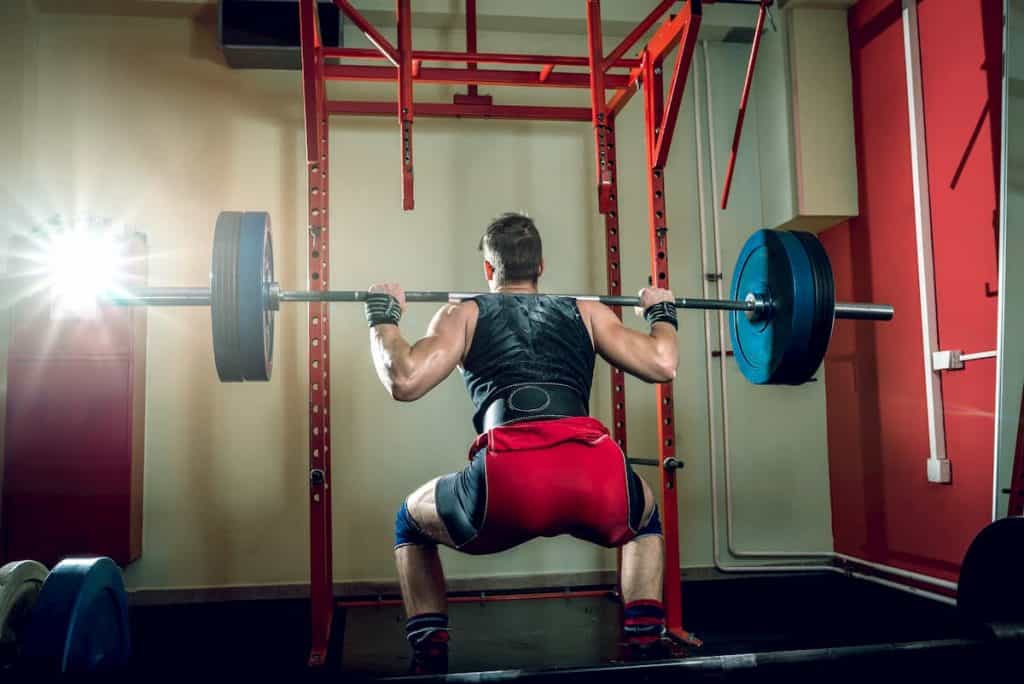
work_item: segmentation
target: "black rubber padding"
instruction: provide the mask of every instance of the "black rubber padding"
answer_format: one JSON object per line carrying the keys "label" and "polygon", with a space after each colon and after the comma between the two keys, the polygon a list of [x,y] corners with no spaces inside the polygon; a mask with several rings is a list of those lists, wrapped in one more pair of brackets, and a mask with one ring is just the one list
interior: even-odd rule
{"label": "black rubber padding", "polygon": [[998,520],[985,527],[973,540],[966,553],[962,563],[958,587],[958,608],[969,625],[988,631],[998,624],[1024,626],[1024,536],[1024,517],[1013,517]]}
{"label": "black rubber padding", "polygon": [[239,256],[238,252],[242,213],[225,211],[219,214],[215,227],[211,269],[211,316],[214,358],[218,377],[223,382],[240,382],[244,380],[239,337],[239,323],[237,279]]}
{"label": "black rubber padding", "polygon": [[807,254],[814,275],[815,307],[814,321],[802,364],[793,368],[794,378],[803,383],[813,377],[822,363],[830,341],[834,323],[835,301],[835,292],[834,277],[829,258],[820,241],[812,233],[795,231],[794,235],[799,239]]}

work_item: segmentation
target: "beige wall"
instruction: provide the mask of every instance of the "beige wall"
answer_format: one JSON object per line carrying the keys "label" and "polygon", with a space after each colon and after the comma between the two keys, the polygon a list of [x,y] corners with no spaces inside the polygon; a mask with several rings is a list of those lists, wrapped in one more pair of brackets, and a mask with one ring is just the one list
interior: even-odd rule
{"label": "beige wall", "polygon": [[[31,215],[83,212],[125,220],[148,234],[151,253],[150,280],[152,285],[202,285],[207,277],[213,221],[220,209],[266,209],[273,215],[278,278],[286,288],[304,286],[304,149],[299,75],[295,72],[243,72],[226,69],[216,46],[212,18],[129,18],[53,14],[4,28],[35,46],[25,56],[20,108],[23,158],[3,179],[5,195],[17,197]],[[307,463],[303,317],[294,305],[279,313],[274,380],[268,384],[225,385],[215,381],[207,309],[152,310],[149,319],[144,554],[126,573],[132,588],[216,586],[304,582],[308,577]],[[397,130],[391,119],[333,119],[332,123],[333,286],[358,288],[385,279],[424,289],[481,288],[475,242],[482,225],[500,210],[527,210],[542,226],[548,267],[543,285],[551,291],[604,290],[603,230],[593,188],[592,134],[587,124],[418,120],[415,127],[416,211],[400,211]],[[415,405],[394,404],[378,385],[368,356],[365,325],[358,307],[337,306],[332,316],[335,579],[344,580],[392,579],[391,549],[394,509],[407,491],[433,475],[462,467],[471,431],[468,400],[456,374]],[[741,539],[757,546],[830,548],[827,481],[821,388],[756,391],[732,378],[730,429],[737,432]],[[684,312],[676,393],[679,454],[687,463],[680,490],[684,566],[710,565],[708,427],[703,316]],[[667,178],[673,286],[682,293],[701,291],[692,88],[684,103]],[[646,213],[639,97],[620,119],[618,140],[625,290],[637,290],[647,281]],[[451,576],[512,575],[614,568],[614,555],[568,539],[542,540],[491,558],[444,556]],[[756,126],[749,126],[735,192],[727,232],[731,246],[761,223]],[[584,36],[484,33],[480,42],[489,49],[585,54]],[[653,388],[629,381],[630,452],[649,457],[655,450]],[[496,100],[586,104],[587,93],[494,89]],[[726,46],[717,86],[738,97],[746,46]],[[334,84],[334,97],[385,98],[394,88]],[[607,370],[603,363],[596,372],[593,413],[609,418]],[[424,47],[461,47],[461,36],[424,30],[414,37]],[[409,336],[423,331],[433,309],[414,306],[402,324]],[[731,135],[732,105],[720,109],[719,136]],[[768,405],[777,407],[750,432],[745,422]],[[417,98],[440,97],[444,88],[417,88]],[[777,408],[795,396],[792,410]]]}

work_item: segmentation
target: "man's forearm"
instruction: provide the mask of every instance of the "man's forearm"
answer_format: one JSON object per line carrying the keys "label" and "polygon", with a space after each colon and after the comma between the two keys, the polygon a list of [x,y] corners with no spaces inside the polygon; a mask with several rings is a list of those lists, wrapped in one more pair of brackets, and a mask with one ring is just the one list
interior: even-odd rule
{"label": "man's forearm", "polygon": [[657,322],[651,326],[650,336],[653,341],[656,356],[659,366],[668,379],[674,378],[678,363],[678,354],[677,331],[672,325],[664,322]]}
{"label": "man's forearm", "polygon": [[371,351],[376,371],[380,380],[393,397],[410,375],[410,354],[411,346],[402,336],[397,325],[375,325],[370,330]]}

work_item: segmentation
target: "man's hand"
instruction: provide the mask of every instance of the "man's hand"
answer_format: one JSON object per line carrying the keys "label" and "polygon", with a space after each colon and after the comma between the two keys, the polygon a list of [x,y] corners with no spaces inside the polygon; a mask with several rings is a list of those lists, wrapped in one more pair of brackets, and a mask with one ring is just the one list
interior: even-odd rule
{"label": "man's hand", "polygon": [[675,303],[675,298],[671,290],[651,287],[643,288],[639,293],[640,306],[634,308],[636,315],[642,318],[645,310],[651,306],[660,302],[666,302]]}
{"label": "man's hand", "polygon": [[372,294],[378,294],[380,293],[392,295],[398,302],[403,313],[407,310],[407,305],[404,288],[396,283],[380,283],[369,286],[368,292]]}

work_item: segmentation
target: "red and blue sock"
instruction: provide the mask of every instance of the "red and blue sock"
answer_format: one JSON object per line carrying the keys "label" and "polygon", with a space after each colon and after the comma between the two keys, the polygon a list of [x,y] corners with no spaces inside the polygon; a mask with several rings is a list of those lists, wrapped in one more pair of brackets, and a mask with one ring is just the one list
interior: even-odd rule
{"label": "red and blue sock", "polygon": [[628,645],[643,646],[651,644],[661,639],[665,631],[665,617],[663,605],[660,601],[650,600],[638,600],[625,604],[624,609],[623,633]]}
{"label": "red and blue sock", "polygon": [[409,617],[406,622],[406,637],[413,650],[413,670],[415,674],[433,674],[446,673],[448,664],[448,643],[449,639],[448,622],[448,616],[441,613],[425,613]]}

